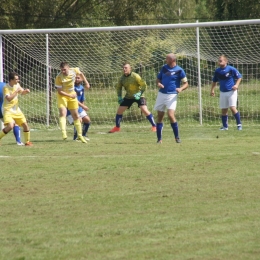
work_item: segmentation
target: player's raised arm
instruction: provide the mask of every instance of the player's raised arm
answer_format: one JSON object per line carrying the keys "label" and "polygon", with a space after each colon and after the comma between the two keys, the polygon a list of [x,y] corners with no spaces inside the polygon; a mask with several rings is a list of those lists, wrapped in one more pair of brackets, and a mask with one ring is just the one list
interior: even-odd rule
{"label": "player's raised arm", "polygon": [[80,76],[81,76],[83,81],[85,84],[85,88],[88,89],[90,88],[90,85],[83,72],[80,72]]}

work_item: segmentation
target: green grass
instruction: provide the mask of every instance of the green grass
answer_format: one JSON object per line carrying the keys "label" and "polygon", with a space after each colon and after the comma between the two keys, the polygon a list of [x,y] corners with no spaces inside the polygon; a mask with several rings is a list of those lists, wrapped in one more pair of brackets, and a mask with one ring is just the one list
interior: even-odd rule
{"label": "green grass", "polygon": [[157,146],[154,133],[149,132],[149,124],[146,128],[132,129],[128,126],[123,128],[119,134],[104,134],[108,129],[90,130],[89,136],[92,140],[86,145],[72,141],[62,142],[60,131],[35,131],[31,133],[34,147],[19,147],[14,144],[14,139],[11,133],[1,141],[0,152],[0,259],[49,259],[174,259],[259,259],[260,251],[260,173],[259,169],[260,151],[259,127],[244,127],[243,131],[237,131],[232,125],[228,131],[222,132],[216,127],[195,127],[191,128],[181,124],[180,129],[182,144],[175,144],[169,125],[165,125],[163,144]]}

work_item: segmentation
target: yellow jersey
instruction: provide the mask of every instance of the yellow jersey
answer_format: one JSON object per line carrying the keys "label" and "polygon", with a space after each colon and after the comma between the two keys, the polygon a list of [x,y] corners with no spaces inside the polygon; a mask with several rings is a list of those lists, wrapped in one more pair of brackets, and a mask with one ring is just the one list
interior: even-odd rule
{"label": "yellow jersey", "polygon": [[4,97],[3,104],[3,114],[8,113],[20,113],[21,111],[19,107],[18,106],[18,93],[16,97],[15,97],[10,101],[9,102],[6,98],[6,96],[13,94],[20,86],[19,82],[12,87],[8,84],[4,86],[3,91],[3,99]]}
{"label": "yellow jersey", "polygon": [[123,75],[122,75],[119,80],[116,86],[118,96],[122,96],[122,90],[123,86],[126,92],[125,98],[130,99],[134,99],[134,94],[135,94],[140,91],[143,93],[147,88],[147,85],[145,81],[141,78],[139,74],[132,72],[127,76]]}
{"label": "yellow jersey", "polygon": [[79,68],[70,68],[69,70],[69,74],[67,75],[65,75],[61,72],[58,74],[55,80],[55,84],[56,88],[61,88],[63,92],[70,93],[74,91],[74,87],[76,75],[80,73],[80,72]]}

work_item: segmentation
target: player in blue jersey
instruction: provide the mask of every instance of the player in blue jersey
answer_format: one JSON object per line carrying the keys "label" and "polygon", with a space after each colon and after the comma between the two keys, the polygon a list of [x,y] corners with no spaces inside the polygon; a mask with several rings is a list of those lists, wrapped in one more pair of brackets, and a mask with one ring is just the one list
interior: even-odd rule
{"label": "player in blue jersey", "polygon": [[161,69],[157,77],[156,83],[159,89],[154,110],[158,110],[157,124],[156,129],[157,127],[157,143],[162,143],[163,117],[164,119],[165,110],[167,107],[167,112],[175,138],[176,143],[180,143],[181,141],[179,135],[178,124],[175,115],[177,104],[177,98],[179,93],[188,88],[188,83],[185,72],[181,67],[177,65],[176,61],[176,57],[172,52],[166,56],[166,63]]}
{"label": "player in blue jersey", "polygon": [[[87,135],[88,130],[91,123],[90,117],[87,115],[86,111],[90,110],[89,109],[84,103],[85,99],[84,90],[84,86],[82,85],[82,81],[84,81],[86,90],[87,89],[91,88],[90,87],[89,83],[85,77],[83,73],[82,76],[78,74],[77,73],[75,80],[74,90],[76,93],[78,101],[79,107],[78,109],[78,113],[80,117],[80,119],[83,123],[82,132],[82,136],[88,141],[90,140]],[[74,123],[73,122],[73,119],[71,114],[69,110],[68,110],[67,114],[67,118],[70,124]],[[78,136],[77,133],[75,126],[74,129],[74,135],[73,140],[77,140]]]}
{"label": "player in blue jersey", "polygon": [[236,106],[237,102],[237,91],[240,83],[242,79],[242,76],[237,69],[229,65],[228,64],[228,60],[225,55],[221,55],[218,60],[219,68],[216,69],[213,77],[211,91],[211,96],[215,96],[214,88],[215,88],[218,81],[220,86],[220,95],[219,106],[222,111],[222,122],[223,126],[219,130],[228,130],[228,109],[229,107],[236,120],[238,130],[242,130],[242,126],[240,118],[240,114],[238,111]]}
{"label": "player in blue jersey", "polygon": [[[21,142],[20,133],[20,127],[17,125],[15,125],[13,129],[13,131],[16,141],[17,145],[23,145],[25,144]],[[7,84],[3,82],[0,82],[0,120],[3,121],[2,109],[3,101],[3,87]],[[4,128],[3,124],[2,127],[3,128]]]}

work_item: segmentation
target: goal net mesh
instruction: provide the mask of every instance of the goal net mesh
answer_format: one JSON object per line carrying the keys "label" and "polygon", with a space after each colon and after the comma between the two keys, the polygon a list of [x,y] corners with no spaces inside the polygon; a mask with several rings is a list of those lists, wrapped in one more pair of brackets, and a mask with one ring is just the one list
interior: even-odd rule
{"label": "goal net mesh", "polygon": [[[238,107],[244,125],[251,125],[259,123],[260,102],[258,93],[259,89],[260,67],[260,25],[255,23],[250,25],[238,25],[215,27],[199,27],[200,51],[201,103],[201,110],[199,101],[199,91],[198,62],[196,28],[130,30],[100,31],[96,32],[88,31],[84,32],[60,33],[6,34],[2,34],[4,80],[8,81],[8,72],[15,71],[19,74],[22,86],[31,90],[31,94],[20,97],[20,105],[29,123],[32,128],[58,128],[58,110],[56,102],[56,92],[54,82],[56,76],[60,70],[59,65],[61,61],[68,61],[71,67],[79,67],[86,76],[91,86],[86,92],[86,104],[90,108],[88,112],[91,119],[93,128],[110,127],[114,125],[114,119],[118,105],[115,86],[122,73],[122,64],[126,61],[131,64],[133,71],[137,72],[146,80],[148,88],[145,94],[149,110],[156,116],[156,112],[153,108],[158,90],[155,83],[157,75],[164,63],[166,54],[172,52],[177,54],[178,59],[177,63],[185,70],[189,83],[189,88],[179,95],[176,115],[179,122],[189,125],[198,125],[200,121],[200,110],[202,114],[203,125],[220,125],[220,112],[218,102],[219,91],[216,91],[216,97],[210,97],[211,82],[214,71],[217,67],[217,60],[220,54],[224,54],[228,57],[230,65],[234,66],[243,74],[243,79],[239,89]],[[138,127],[149,127],[149,123],[135,104],[124,114],[122,127],[129,124]],[[230,124],[235,123],[230,114]],[[47,54],[49,58],[49,64],[46,63]],[[48,37],[48,45],[46,45],[46,37]]]}

